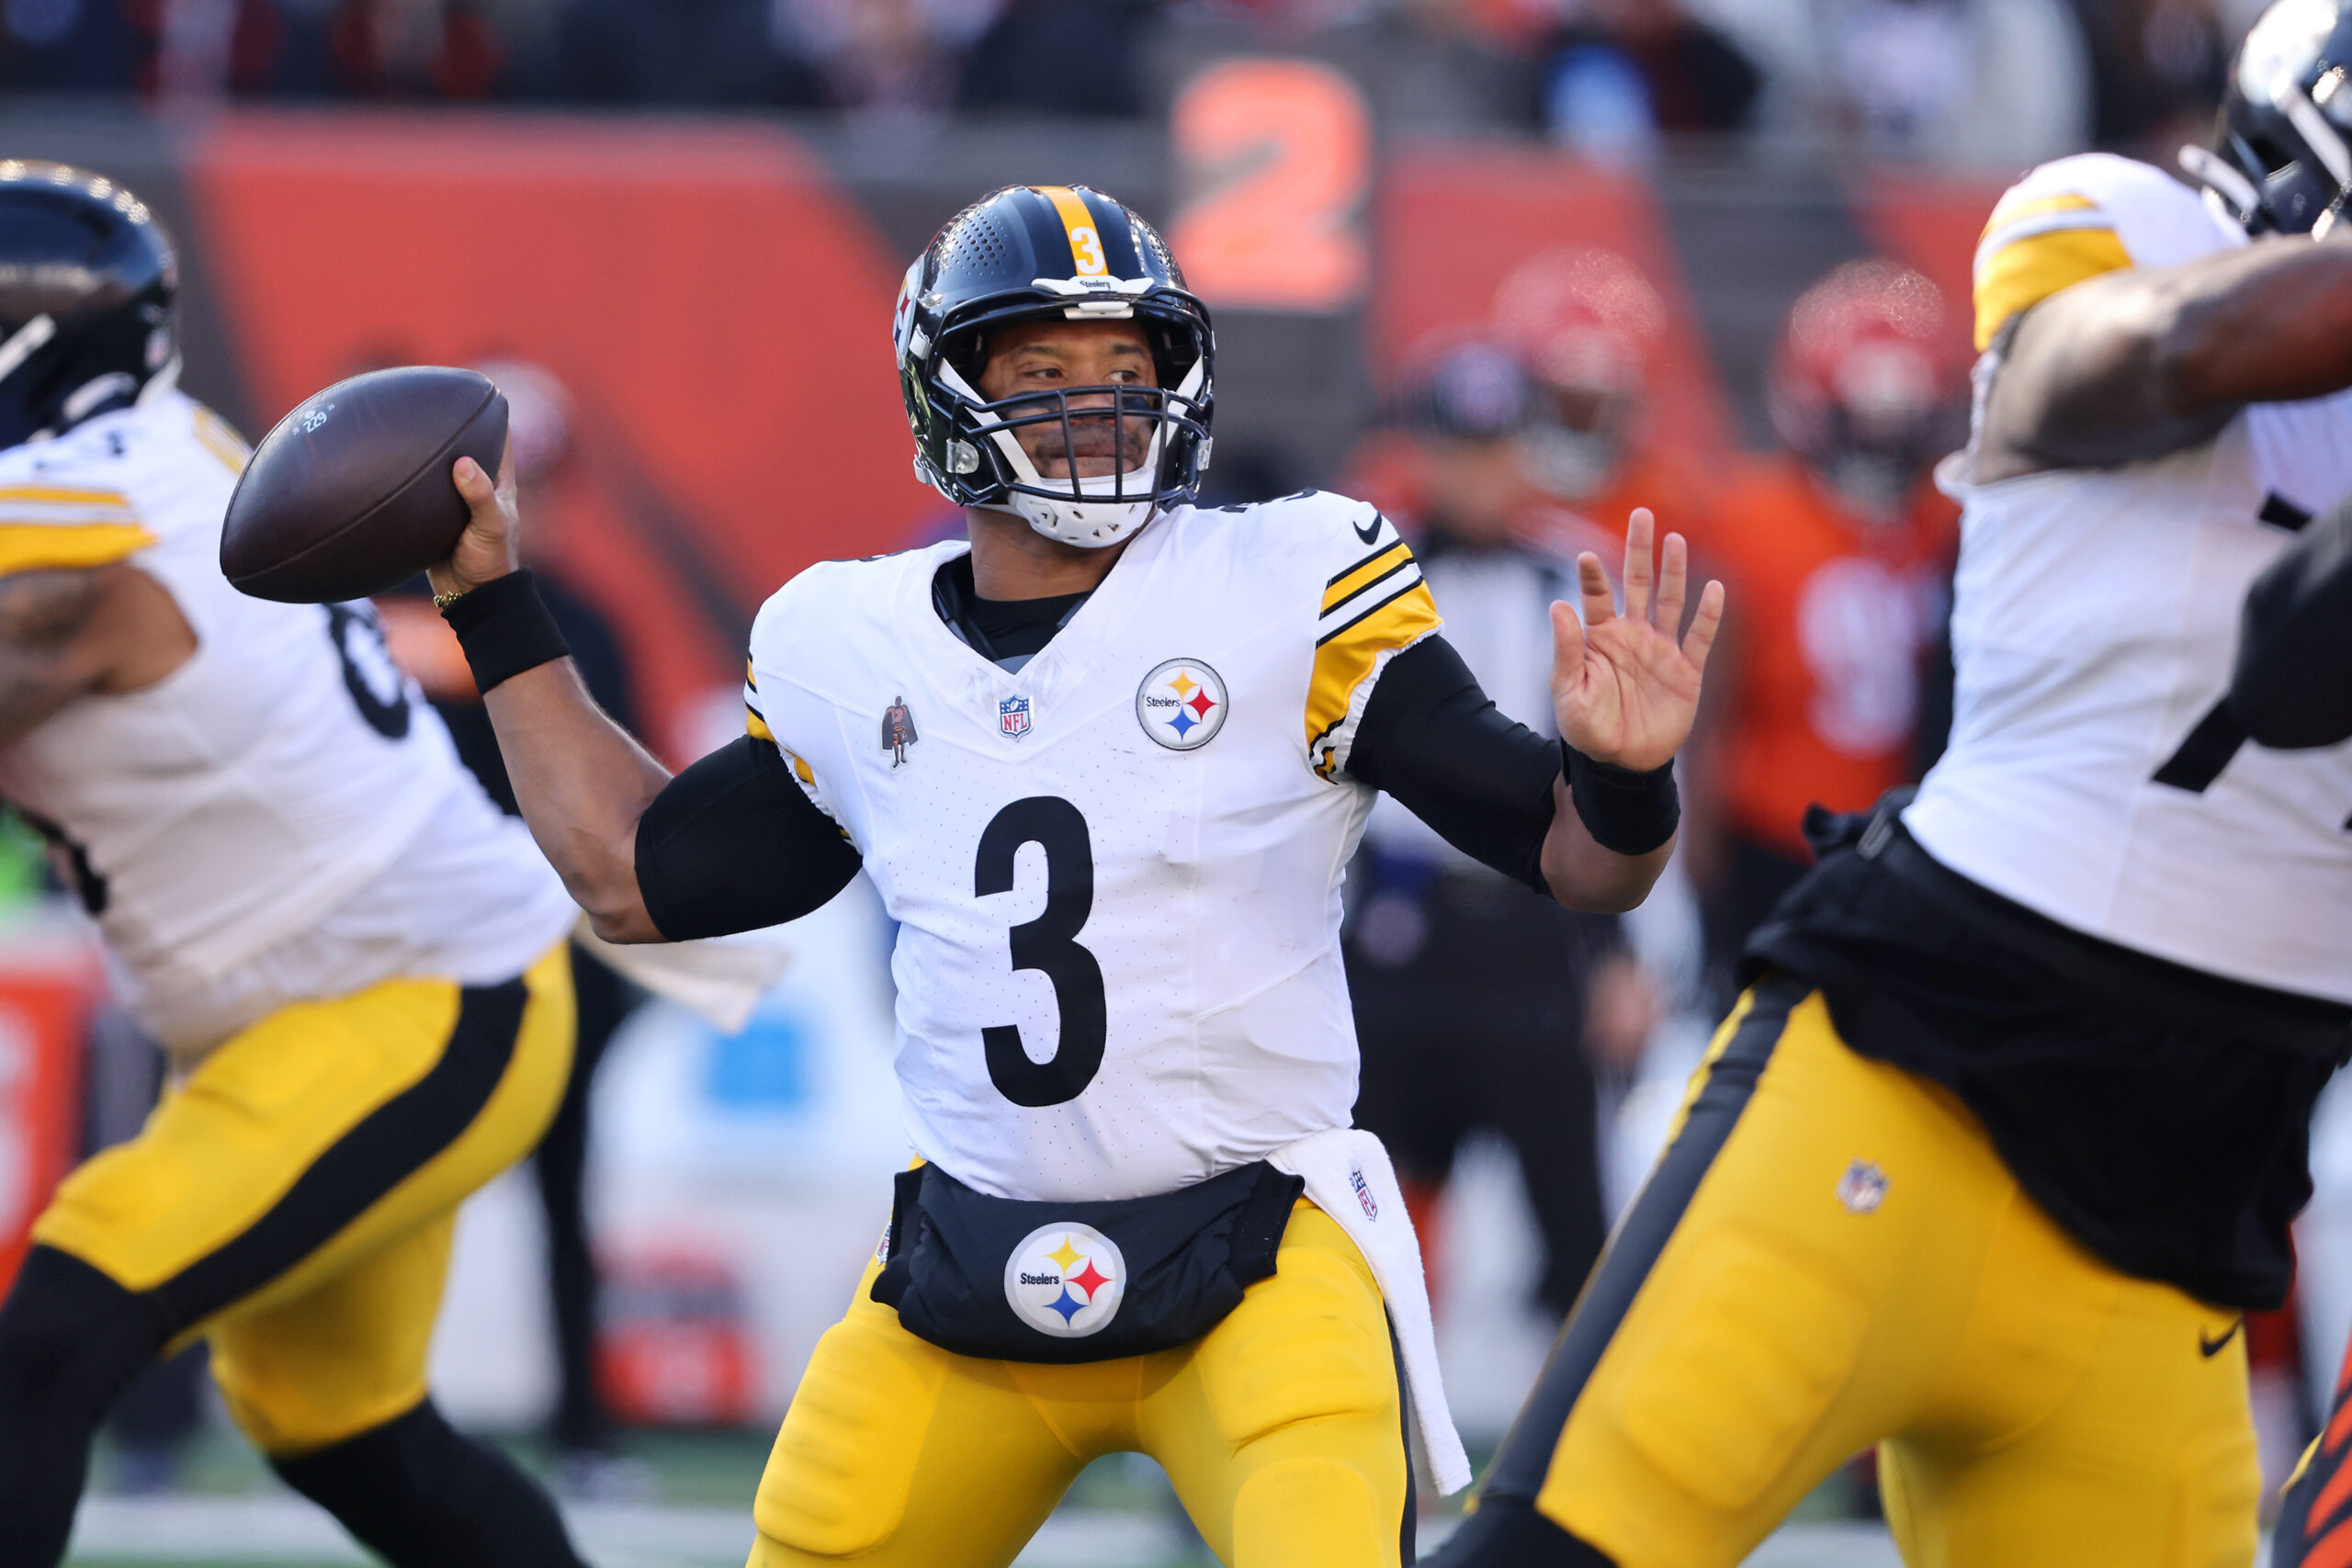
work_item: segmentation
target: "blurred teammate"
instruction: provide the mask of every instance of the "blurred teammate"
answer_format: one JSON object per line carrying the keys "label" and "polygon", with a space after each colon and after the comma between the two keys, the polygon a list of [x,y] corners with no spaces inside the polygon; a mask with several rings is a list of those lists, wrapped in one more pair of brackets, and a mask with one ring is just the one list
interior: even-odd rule
{"label": "blurred teammate", "polygon": [[1749,985],[1693,1088],[1683,1125],[1603,1258],[1468,1524],[1439,1562],[1699,1567],[1736,1562],[1847,1454],[1879,1440],[1889,1520],[1909,1564],[2140,1568],[2253,1562],[2259,1488],[2240,1314],[2283,1299],[2292,1269],[2287,1224],[2306,1195],[2305,1123],[2352,1028],[2352,751],[2251,746],[2223,697],[2245,588],[2352,476],[2352,244],[2304,236],[2352,166],[2338,130],[2347,28],[2330,3],[2286,0],[2253,28],[2236,70],[2247,121],[2225,121],[2225,146],[2277,162],[2257,179],[2214,159],[2212,204],[2155,168],[2098,154],[2032,171],[1997,204],[1974,257],[1979,397],[1970,447],[1943,474],[1965,509],[1952,627],[1958,682],[1953,739],[1910,806],[1821,824],[1823,858],[1749,943]]}
{"label": "blurred teammate", "polygon": [[640,942],[762,926],[815,909],[863,867],[897,921],[898,1066],[920,1168],[901,1176],[886,1256],[812,1356],[756,1498],[754,1563],[1007,1564],[1095,1455],[1135,1449],[1159,1461],[1213,1550],[1240,1568],[1371,1568],[1412,1555],[1400,1362],[1442,1485],[1467,1479],[1439,1386],[1413,1236],[1378,1139],[1347,1129],[1357,1061],[1338,944],[1340,880],[1377,789],[1386,789],[1487,865],[1574,906],[1617,909],[1639,901],[1671,851],[1671,755],[1686,732],[1722,596],[1711,584],[1682,645],[1683,547],[1671,536],[1656,573],[1646,514],[1633,528],[1623,615],[1594,556],[1578,562],[1585,624],[1556,605],[1551,697],[1566,747],[1500,717],[1446,640],[1411,552],[1373,508],[1322,493],[1209,511],[1194,510],[1215,391],[1209,321],[1148,225],[1099,192],[1052,186],[999,190],[954,218],[907,275],[893,333],[920,475],[967,513],[971,541],[809,569],[770,599],[751,637],[749,735],[672,778],[587,702],[515,557],[512,494],[461,460],[475,522],[435,579],[488,703],[525,813],[608,939]]}
{"label": "blurred teammate", "polygon": [[1955,444],[1966,397],[1965,365],[1951,351],[1952,331],[1937,288],[1921,275],[1886,261],[1857,261],[1838,268],[1796,301],[1782,333],[1768,380],[1769,406],[1783,453],[1736,461],[1731,479],[1711,501],[1710,561],[1737,587],[1739,610],[1725,625],[1727,663],[1712,688],[1713,713],[1692,754],[1708,804],[1685,851],[1700,867],[1713,967],[1727,977],[1744,941],[1812,862],[1802,827],[1809,803],[1851,812],[1912,777],[1923,651],[1939,630],[1955,509],[1930,483],[1930,466]]}
{"label": "blurred teammate", "polygon": [[[1579,913],[1532,899],[1524,888],[1453,848],[1393,797],[1374,804],[1356,863],[1345,950],[1363,1068],[1355,1120],[1386,1144],[1420,1223],[1468,1133],[1487,1127],[1511,1143],[1544,1246],[1537,1297],[1555,1315],[1566,1314],[1600,1249],[1604,1231],[1593,1069],[1584,1052],[1587,979],[1603,957],[1623,954],[1614,917]],[[1502,712],[1547,735],[1553,637],[1548,608],[1569,592],[1573,562],[1519,543],[1520,441],[1528,429],[1534,389],[1513,357],[1498,344],[1469,339],[1439,348],[1407,367],[1397,398],[1399,422],[1414,439],[1428,482],[1416,554],[1432,593],[1446,608],[1448,639]],[[1424,1249],[1434,1260],[1439,1240],[1422,1224]]]}
{"label": "blurred teammate", "polygon": [[563,938],[577,913],[520,825],[502,817],[458,763],[446,731],[390,664],[368,607],[267,604],[232,590],[217,567],[221,516],[247,449],[220,419],[175,389],[175,254],[144,205],[104,179],[52,164],[4,162],[0,178],[0,794],[45,832],[106,939],[116,983],[132,1017],[172,1055],[175,1082],[142,1132],[72,1173],[34,1226],[34,1245],[0,1314],[0,1566],[49,1568],[62,1557],[96,1424],[142,1365],[201,1335],[231,1416],[284,1478],[399,1568],[565,1568],[578,1562],[553,1506],[508,1460],[449,1428],[427,1395],[426,1359],[460,1200],[528,1151],[558,1105],[573,1046]]}

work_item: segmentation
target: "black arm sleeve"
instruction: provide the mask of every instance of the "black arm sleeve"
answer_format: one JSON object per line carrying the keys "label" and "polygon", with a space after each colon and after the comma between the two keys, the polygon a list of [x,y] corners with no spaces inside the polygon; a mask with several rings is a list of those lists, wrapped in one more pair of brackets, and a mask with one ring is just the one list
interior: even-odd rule
{"label": "black arm sleeve", "polygon": [[634,863],[642,898],[655,927],[670,941],[684,941],[763,928],[798,918],[824,905],[858,873],[863,857],[802,791],[775,744],[747,735],[692,764],[665,785],[639,820]]}
{"label": "black arm sleeve", "polygon": [[2352,737],[2352,498],[2311,521],[2299,540],[2255,581],[2246,598],[2228,705],[2256,742],[2277,749],[2301,749],[2330,745]]}
{"label": "black arm sleeve", "polygon": [[1391,795],[1456,848],[1491,868],[1549,897],[1541,867],[1542,847],[1554,818],[1554,784],[1563,776],[1561,745],[1501,715],[1458,654],[1442,636],[1430,636],[1389,660],[1364,709],[1345,768],[1350,776]]}

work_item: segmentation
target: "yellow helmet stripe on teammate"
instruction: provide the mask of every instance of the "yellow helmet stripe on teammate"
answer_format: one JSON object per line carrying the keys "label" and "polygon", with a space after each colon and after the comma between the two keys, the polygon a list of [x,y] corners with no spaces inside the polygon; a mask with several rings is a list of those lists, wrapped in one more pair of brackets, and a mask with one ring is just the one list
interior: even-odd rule
{"label": "yellow helmet stripe on teammate", "polygon": [[1046,186],[1030,187],[1051,201],[1063,222],[1079,276],[1108,276],[1108,269],[1104,250],[1093,216],[1073,188],[1062,186]]}

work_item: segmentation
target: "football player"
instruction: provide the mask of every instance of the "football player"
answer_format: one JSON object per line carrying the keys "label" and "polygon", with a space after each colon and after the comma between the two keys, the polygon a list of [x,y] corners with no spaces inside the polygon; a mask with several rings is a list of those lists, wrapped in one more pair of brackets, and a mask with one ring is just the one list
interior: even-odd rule
{"label": "football player", "polygon": [[1215,388],[1210,322],[1155,231],[1117,201],[1080,186],[1010,186],[953,218],[906,276],[893,333],[919,475],[968,512],[970,540],[805,571],[767,602],[751,637],[747,737],[672,778],[587,701],[516,558],[512,496],[469,461],[455,468],[474,519],[435,581],[488,703],[526,818],[607,939],[647,942],[760,926],[816,908],[863,866],[897,921],[898,1068],[918,1168],[900,1178],[884,1255],[811,1358],[757,1493],[755,1563],[1008,1564],[1090,1460],[1118,1450],[1156,1457],[1218,1557],[1251,1568],[1371,1568],[1412,1555],[1400,1362],[1442,1486],[1468,1476],[1434,1377],[1426,1299],[1396,1181],[1375,1138],[1347,1129],[1357,1062],[1338,944],[1340,877],[1377,789],[1390,791],[1476,859],[1571,906],[1618,910],[1640,900],[1669,854],[1676,810],[1669,763],[1689,726],[1723,592],[1709,583],[1683,637],[1684,546],[1634,519],[1621,615],[1597,557],[1578,561],[1583,616],[1554,604],[1555,742],[1500,718],[1446,640],[1411,552],[1376,510],[1328,493],[1199,510]]}
{"label": "football player", "polygon": [[2306,233],[2352,172],[2344,141],[2352,33],[2333,0],[2281,0],[2245,40],[2219,152],[2192,158],[2211,199],[2154,168],[2101,154],[2033,170],[1996,206],[1974,258],[1977,400],[1970,446],[1942,473],[1964,510],[1953,628],[1958,706],[1951,746],[1909,803],[1815,826],[1823,858],[1749,942],[1745,992],[1692,1087],[1680,1128],[1604,1256],[1464,1529],[1435,1556],[1440,1563],[1699,1568],[1738,1562],[1847,1455],[1877,1441],[1891,1527],[1914,1568],[2251,1563],[2256,1551],[2258,1478],[2240,1314],[2283,1299],[2291,1271],[2288,1223],[2309,1191],[2304,1128],[2352,1025],[2352,750],[2280,752],[2249,745],[2223,697],[2246,584],[2352,477],[2352,244]]}
{"label": "football player", "polygon": [[578,913],[519,822],[502,817],[458,763],[445,728],[387,660],[368,606],[271,604],[234,592],[217,565],[224,509],[248,451],[228,425],[176,389],[175,253],[147,207],[107,180],[56,164],[2,161],[0,176],[0,794],[45,832],[102,933],[125,1006],[171,1055],[171,1087],[141,1134],[73,1172],[34,1225],[32,1247],[0,1314],[0,1566],[50,1568],[63,1556],[96,1425],[143,1365],[202,1337],[230,1414],[285,1480],[401,1568],[577,1564],[556,1508],[507,1459],[451,1429],[427,1394],[426,1359],[460,1200],[530,1150],[563,1093],[574,1027],[563,940]]}

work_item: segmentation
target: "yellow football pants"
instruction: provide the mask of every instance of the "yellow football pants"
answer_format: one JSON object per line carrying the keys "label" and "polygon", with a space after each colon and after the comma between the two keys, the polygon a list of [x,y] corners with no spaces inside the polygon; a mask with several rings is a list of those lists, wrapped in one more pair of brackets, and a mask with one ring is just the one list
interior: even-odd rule
{"label": "yellow football pants", "polygon": [[1410,1494],[1398,1379],[1382,1298],[1362,1257],[1336,1222],[1303,1201],[1293,1211],[1274,1276],[1249,1286],[1242,1304],[1199,1341],[1166,1352],[1080,1365],[1042,1365],[968,1359],[934,1347],[902,1328],[893,1309],[870,1300],[870,1268],[845,1318],[820,1339],[776,1440],[754,1504],[759,1534],[748,1568],[856,1562],[860,1568],[999,1568],[1012,1562],[1086,1463],[1111,1451],[1140,1451],[1159,1460],[1211,1549],[1230,1568],[1395,1568]]}
{"label": "yellow football pants", "polygon": [[2243,1568],[2255,1559],[2259,1487],[2238,1314],[2109,1268],[2064,1234],[2018,1187],[1971,1113],[1942,1089],[1845,1047],[1819,995],[1775,976],[1743,997],[1695,1080],[1678,1134],[1613,1238],[1487,1484],[1497,1495],[1532,1498],[1539,1512],[1625,1568],[1725,1568],[1745,1557],[1814,1486],[1860,1449],[1878,1441],[1890,1522],[1909,1568]]}
{"label": "yellow football pants", "polygon": [[399,1416],[424,1398],[426,1360],[459,1201],[533,1148],[557,1108],[571,1067],[574,1010],[567,946],[559,943],[516,983],[464,989],[447,980],[394,979],[344,998],[287,1007],[222,1043],[169,1093],[134,1140],[104,1151],[70,1175],[34,1227],[34,1240],[74,1255],[156,1305],[179,1344],[209,1338],[212,1371],[238,1424],[266,1453],[285,1457],[338,1442]]}

